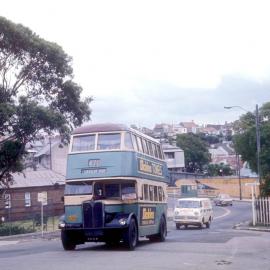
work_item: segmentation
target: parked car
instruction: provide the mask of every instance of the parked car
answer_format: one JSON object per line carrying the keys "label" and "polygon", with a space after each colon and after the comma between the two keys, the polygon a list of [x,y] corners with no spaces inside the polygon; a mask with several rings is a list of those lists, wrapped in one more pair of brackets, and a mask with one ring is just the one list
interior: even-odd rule
{"label": "parked car", "polygon": [[212,205],[210,199],[206,198],[180,198],[182,199],[178,199],[177,205],[174,210],[174,221],[176,225],[176,229],[180,229],[180,225],[184,225],[186,229],[189,225],[193,225],[197,226],[201,229],[205,224],[207,228],[209,228],[212,220],[213,220],[213,214]]}
{"label": "parked car", "polygon": [[213,200],[215,204],[215,205],[219,205],[221,206],[228,205],[232,206],[233,205],[233,201],[231,197],[229,196],[231,195],[225,194],[220,194]]}

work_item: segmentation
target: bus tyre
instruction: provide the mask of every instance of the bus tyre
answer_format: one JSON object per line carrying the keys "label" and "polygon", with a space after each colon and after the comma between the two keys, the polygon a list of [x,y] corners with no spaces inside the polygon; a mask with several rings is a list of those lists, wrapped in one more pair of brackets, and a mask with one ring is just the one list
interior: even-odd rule
{"label": "bus tyre", "polygon": [[138,230],[136,222],[134,218],[131,218],[129,226],[125,232],[124,233],[123,237],[124,245],[130,250],[134,250],[137,244],[138,240]]}
{"label": "bus tyre", "polygon": [[64,250],[74,250],[76,248],[76,244],[71,240],[68,234],[65,230],[62,230],[61,233],[62,247],[63,245]]}
{"label": "bus tyre", "polygon": [[162,216],[160,221],[159,232],[157,236],[157,240],[161,242],[164,242],[166,238],[167,234],[167,230],[166,221],[164,217],[165,216]]}
{"label": "bus tyre", "polygon": [[211,216],[208,221],[207,223],[206,221],[206,228],[210,228],[211,220]]}

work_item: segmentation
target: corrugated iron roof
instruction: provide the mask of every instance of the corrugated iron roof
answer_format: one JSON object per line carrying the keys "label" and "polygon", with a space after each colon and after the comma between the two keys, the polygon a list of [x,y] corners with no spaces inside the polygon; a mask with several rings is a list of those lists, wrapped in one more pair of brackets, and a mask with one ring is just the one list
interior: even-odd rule
{"label": "corrugated iron roof", "polygon": [[63,185],[65,182],[65,177],[62,175],[53,171],[49,170],[40,170],[36,171],[28,170],[22,173],[18,174],[18,173],[13,174],[14,182],[11,186],[10,188],[16,188],[33,187],[48,186],[52,186],[56,184]]}

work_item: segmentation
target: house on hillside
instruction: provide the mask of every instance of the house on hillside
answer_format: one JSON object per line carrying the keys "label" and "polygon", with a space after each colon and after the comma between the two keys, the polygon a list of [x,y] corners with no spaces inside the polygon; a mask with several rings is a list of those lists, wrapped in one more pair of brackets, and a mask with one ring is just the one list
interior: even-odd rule
{"label": "house on hillside", "polygon": [[160,124],[156,124],[153,130],[153,134],[155,138],[163,138],[169,134],[167,133],[170,133],[172,129],[172,126],[168,124],[162,123]]}
{"label": "house on hillside", "polygon": [[[212,147],[208,149],[211,155],[211,163],[214,164],[219,164],[224,163],[222,164],[228,165],[234,170],[236,171],[238,168],[236,153],[235,153],[234,149],[229,146],[229,144],[225,143],[219,143],[221,144],[216,144],[212,146]],[[242,163],[240,160],[240,167],[242,167]]]}
{"label": "house on hillside", "polygon": [[185,161],[184,152],[181,148],[167,144],[162,144],[162,148],[165,156],[165,160],[167,164],[168,170],[172,172],[181,172],[184,170],[185,166]]}
{"label": "house on hillside", "polygon": [[5,221],[12,221],[29,219],[33,219],[36,215],[40,215],[41,207],[40,197],[44,198],[43,204],[44,216],[57,216],[62,215],[63,211],[64,211],[63,206],[62,198],[64,194],[65,177],[62,175],[50,170],[44,170],[36,171],[28,169],[19,174],[13,174],[14,182],[8,189],[0,189],[0,218],[4,217]]}
{"label": "house on hillside", "polygon": [[60,136],[57,136],[52,138],[48,138],[42,141],[37,141],[31,144],[27,149],[28,155],[26,159],[26,167],[31,167],[36,170],[42,170],[46,169],[54,171],[62,175],[66,175],[66,167],[68,150],[68,146],[61,144]]}
{"label": "house on hillside", "polygon": [[181,122],[178,124],[187,130],[187,133],[193,133],[195,134],[199,132],[199,127],[193,120],[190,122]]}

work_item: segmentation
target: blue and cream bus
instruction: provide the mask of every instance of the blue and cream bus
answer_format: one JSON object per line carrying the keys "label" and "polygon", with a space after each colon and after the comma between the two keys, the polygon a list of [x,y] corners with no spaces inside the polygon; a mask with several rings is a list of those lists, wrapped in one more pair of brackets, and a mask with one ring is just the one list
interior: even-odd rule
{"label": "blue and cream bus", "polygon": [[160,143],[156,140],[138,131],[119,124],[94,124],[75,129],[72,135],[67,164],[67,171],[64,200],[65,210],[64,220],[60,223],[62,243],[65,250],[74,250],[76,245],[88,242],[104,242],[108,244],[115,244],[122,241],[130,251],[136,247],[139,237],[146,237],[152,240],[164,241],[167,234],[167,226],[166,215],[167,209],[166,196],[166,187],[169,182],[168,172]]}

